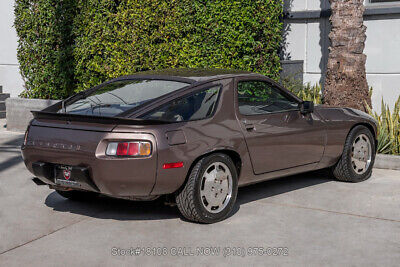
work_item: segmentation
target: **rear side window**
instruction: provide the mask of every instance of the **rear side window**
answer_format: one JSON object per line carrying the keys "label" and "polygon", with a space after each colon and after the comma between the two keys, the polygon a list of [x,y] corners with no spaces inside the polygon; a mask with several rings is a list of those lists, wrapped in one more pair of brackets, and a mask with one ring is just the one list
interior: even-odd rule
{"label": "rear side window", "polygon": [[219,85],[208,89],[185,96],[182,98],[174,100],[166,104],[161,107],[146,114],[140,117],[140,118],[144,119],[159,120],[170,122],[188,121],[204,119],[212,116],[216,106],[220,89]]}
{"label": "rear side window", "polygon": [[110,83],[96,90],[86,97],[66,106],[66,113],[85,115],[108,116],[108,117],[115,116],[123,112],[136,107],[149,101],[187,86],[189,84],[175,81],[161,80],[124,80]]}
{"label": "rear side window", "polygon": [[244,115],[253,115],[266,114],[285,111],[294,110],[298,110],[298,103],[292,99],[283,94],[280,90],[271,84],[267,82],[261,81],[242,81],[244,82],[239,82],[237,87],[238,99],[239,112]]}

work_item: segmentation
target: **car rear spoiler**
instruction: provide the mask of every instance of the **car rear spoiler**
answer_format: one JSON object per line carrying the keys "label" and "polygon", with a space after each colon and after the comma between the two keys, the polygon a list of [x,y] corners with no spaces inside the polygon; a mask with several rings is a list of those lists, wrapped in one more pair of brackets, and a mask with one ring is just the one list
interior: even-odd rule
{"label": "car rear spoiler", "polygon": [[108,124],[131,125],[151,125],[164,124],[168,124],[169,122],[157,120],[132,119],[128,118],[118,117],[109,117],[95,116],[75,114],[61,113],[48,112],[42,111],[31,111],[35,119],[63,120],[68,121],[76,121],[93,123]]}

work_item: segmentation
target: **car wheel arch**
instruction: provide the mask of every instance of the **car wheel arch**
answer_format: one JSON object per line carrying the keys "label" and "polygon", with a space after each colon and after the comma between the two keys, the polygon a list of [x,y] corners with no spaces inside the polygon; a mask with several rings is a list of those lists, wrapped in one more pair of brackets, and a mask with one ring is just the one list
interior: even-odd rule
{"label": "car wheel arch", "polygon": [[177,191],[178,192],[184,187],[188,179],[188,177],[191,172],[193,168],[201,159],[213,154],[218,154],[218,153],[227,155],[233,162],[236,168],[238,180],[240,180],[240,175],[242,167],[242,160],[239,154],[239,153],[232,149],[224,148],[219,148],[221,149],[216,149],[205,153],[199,156],[194,160],[192,162],[188,170],[184,181],[181,186]]}
{"label": "car wheel arch", "polygon": [[346,136],[347,139],[347,137],[354,128],[358,126],[363,126],[370,130],[371,133],[374,138],[375,144],[375,151],[377,151],[378,142],[377,141],[377,133],[374,128],[370,123],[366,122],[358,122],[360,123],[355,123],[349,130]]}

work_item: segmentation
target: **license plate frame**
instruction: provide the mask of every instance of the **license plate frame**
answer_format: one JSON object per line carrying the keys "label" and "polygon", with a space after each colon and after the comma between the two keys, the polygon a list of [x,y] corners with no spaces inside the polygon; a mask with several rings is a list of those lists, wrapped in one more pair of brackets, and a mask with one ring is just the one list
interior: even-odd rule
{"label": "license plate frame", "polygon": [[55,184],[58,185],[62,186],[69,187],[81,188],[82,186],[80,182],[75,180],[72,170],[72,166],[64,165],[57,165],[55,168]]}

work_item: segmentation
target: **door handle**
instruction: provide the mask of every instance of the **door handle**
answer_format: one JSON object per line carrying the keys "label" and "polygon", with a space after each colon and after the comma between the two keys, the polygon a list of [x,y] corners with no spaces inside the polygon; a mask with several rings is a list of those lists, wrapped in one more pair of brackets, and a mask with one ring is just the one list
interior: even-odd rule
{"label": "door handle", "polygon": [[244,123],[244,126],[247,131],[251,131],[255,130],[255,127],[253,123],[242,122]]}

